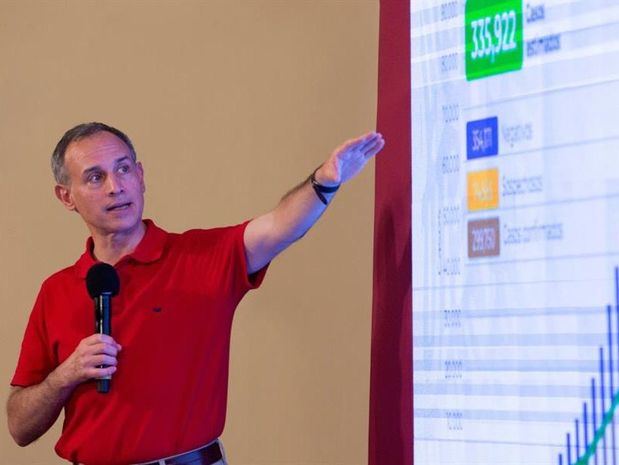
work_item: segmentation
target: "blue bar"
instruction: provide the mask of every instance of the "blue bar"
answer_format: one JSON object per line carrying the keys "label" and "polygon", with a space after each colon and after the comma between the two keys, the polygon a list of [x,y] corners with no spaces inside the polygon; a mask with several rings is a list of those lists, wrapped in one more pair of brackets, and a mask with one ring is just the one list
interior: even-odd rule
{"label": "blue bar", "polygon": [[570,435],[568,432],[566,440],[567,446],[566,445],[567,451],[567,464],[570,465],[572,464],[571,457],[571,452]]}
{"label": "blue bar", "polygon": [[[609,390],[609,409],[612,409],[615,392],[614,387],[614,370],[612,353],[613,353],[612,322],[611,323],[612,315],[612,309],[611,305],[607,305],[607,319],[609,354],[609,366],[608,368],[610,385]],[[612,455],[612,465],[616,465],[616,446],[615,423],[614,414],[611,423],[611,433]]]}
{"label": "blue bar", "polygon": [[[616,327],[618,338],[619,338],[619,267],[615,267],[615,298],[616,320]],[[618,342],[617,346],[619,351],[619,344]],[[618,351],[618,361],[619,359],[619,353]]]}
{"label": "blue bar", "polygon": [[579,421],[576,417],[575,422],[575,451],[576,459],[577,461],[580,456],[579,433]]}
{"label": "blue bar", "polygon": [[615,269],[615,283],[616,299],[615,301],[617,306],[619,307],[619,266],[616,266]]}
{"label": "blue bar", "polygon": [[559,454],[558,457],[558,463],[559,465],[563,465],[562,454]]}
{"label": "blue bar", "polygon": [[[603,348],[601,347],[599,348],[600,362],[600,395],[601,405],[600,420],[600,424],[603,424],[605,413],[606,415],[605,404],[605,399],[604,376],[604,355]],[[604,432],[602,439],[602,445],[603,457],[604,465],[608,465],[607,460],[606,433]]]}
{"label": "blue bar", "polygon": [[[615,303],[616,331],[616,342],[617,349],[619,352],[619,267],[615,267]],[[616,459],[615,426],[616,416],[613,415],[613,465],[616,465]],[[618,351],[617,366],[619,370],[619,353]],[[619,395],[619,393],[613,393],[613,396]]]}
{"label": "blue bar", "polygon": [[587,410],[587,405],[585,401],[583,404],[583,421],[584,441],[584,447],[585,451],[586,451],[589,445],[588,436],[588,428],[587,430],[588,425]]}
{"label": "blue bar", "polygon": [[611,405],[613,400],[614,394],[614,385],[613,378],[614,376],[613,359],[612,355],[613,351],[613,342],[611,327],[611,307],[609,304],[607,307],[607,325],[608,339],[609,361],[609,386],[609,397]]}
{"label": "blue bar", "polygon": [[492,117],[480,120],[467,122],[467,160],[498,155],[499,150],[498,135],[498,117]]}
{"label": "blue bar", "polygon": [[[591,384],[592,406],[592,440],[594,440],[597,426],[596,412],[595,383],[595,379],[591,377]],[[594,453],[594,461],[595,465],[599,464],[598,463],[598,459],[597,448]]]}

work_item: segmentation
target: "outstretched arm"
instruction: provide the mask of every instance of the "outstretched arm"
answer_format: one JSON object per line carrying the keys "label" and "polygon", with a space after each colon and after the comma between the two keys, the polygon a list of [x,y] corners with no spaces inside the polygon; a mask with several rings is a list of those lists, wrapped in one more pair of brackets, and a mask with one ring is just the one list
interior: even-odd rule
{"label": "outstretched arm", "polygon": [[322,214],[335,194],[324,191],[344,183],[358,174],[372,157],[378,153],[384,146],[382,135],[372,132],[357,138],[349,140],[334,150],[330,156],[314,173],[315,187],[309,178],[300,184],[284,196],[275,209],[251,221],[245,230],[244,241],[249,274],[254,273],[263,267],[282,251],[301,237],[309,230]]}

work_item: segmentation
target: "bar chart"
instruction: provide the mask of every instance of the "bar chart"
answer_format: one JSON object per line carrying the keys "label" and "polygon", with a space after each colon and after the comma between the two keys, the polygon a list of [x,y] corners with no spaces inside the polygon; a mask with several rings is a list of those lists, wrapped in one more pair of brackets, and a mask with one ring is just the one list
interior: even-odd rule
{"label": "bar chart", "polygon": [[[617,419],[615,413],[619,400],[619,392],[615,387],[617,373],[613,359],[619,359],[619,269],[615,267],[615,291],[616,299],[613,305],[607,305],[606,309],[607,331],[607,343],[605,347],[599,347],[599,374],[595,377],[591,377],[591,391],[590,400],[582,403],[582,416],[574,419],[574,429],[566,434],[565,450],[558,455],[558,465],[575,463],[581,465],[591,463],[592,459],[596,463],[617,465],[616,432]],[[599,391],[595,388],[599,385]]]}

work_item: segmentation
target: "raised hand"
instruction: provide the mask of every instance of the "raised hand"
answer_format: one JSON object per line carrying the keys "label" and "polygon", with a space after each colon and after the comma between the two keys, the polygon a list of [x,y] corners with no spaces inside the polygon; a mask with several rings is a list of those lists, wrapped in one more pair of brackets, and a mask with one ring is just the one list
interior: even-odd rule
{"label": "raised hand", "polygon": [[367,162],[379,152],[383,148],[385,143],[381,133],[371,132],[357,138],[348,140],[334,150],[331,155],[327,160],[316,172],[316,180],[321,184],[327,186],[332,186],[344,183],[355,176],[363,169]]}

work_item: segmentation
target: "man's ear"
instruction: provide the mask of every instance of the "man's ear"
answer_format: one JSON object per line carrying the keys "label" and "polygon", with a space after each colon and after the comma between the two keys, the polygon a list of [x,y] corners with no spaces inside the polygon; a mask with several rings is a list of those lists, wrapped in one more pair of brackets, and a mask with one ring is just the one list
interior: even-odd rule
{"label": "man's ear", "polygon": [[69,187],[64,185],[57,184],[54,189],[55,195],[68,210],[72,211],[76,211],[76,207],[71,196]]}
{"label": "man's ear", "polygon": [[137,162],[136,165],[139,173],[141,186],[142,188],[142,193],[145,193],[146,190],[144,178],[144,172],[143,167],[141,162]]}

